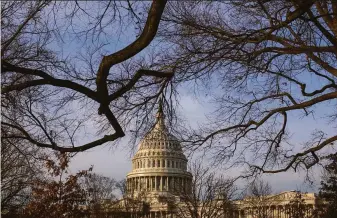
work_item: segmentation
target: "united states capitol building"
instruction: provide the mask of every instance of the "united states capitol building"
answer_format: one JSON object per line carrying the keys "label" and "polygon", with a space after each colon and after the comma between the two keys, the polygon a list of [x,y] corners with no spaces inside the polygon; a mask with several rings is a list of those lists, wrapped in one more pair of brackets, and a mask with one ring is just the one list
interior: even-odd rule
{"label": "united states capitol building", "polygon": [[[116,203],[112,205],[108,204],[105,208],[108,217],[135,217],[158,218],[170,218],[183,217],[177,211],[177,206],[181,200],[181,193],[193,194],[192,189],[193,176],[187,169],[188,160],[184,154],[181,146],[176,137],[171,134],[166,127],[164,115],[160,105],[156,117],[156,121],[155,125],[141,141],[138,150],[132,159],[132,171],[127,174],[127,182],[126,186],[127,196]],[[250,218],[291,218],[288,212],[290,202],[297,193],[293,191],[290,191],[268,196],[268,202],[258,206],[250,203],[252,199],[248,198],[232,202],[235,209],[229,213],[216,213],[211,216],[197,216],[200,217],[217,217]],[[310,217],[317,203],[317,198],[314,193],[300,194],[305,207],[305,217]],[[212,203],[212,207],[217,204],[221,205],[221,199],[217,199]],[[263,207],[262,213],[258,213],[259,207]]]}

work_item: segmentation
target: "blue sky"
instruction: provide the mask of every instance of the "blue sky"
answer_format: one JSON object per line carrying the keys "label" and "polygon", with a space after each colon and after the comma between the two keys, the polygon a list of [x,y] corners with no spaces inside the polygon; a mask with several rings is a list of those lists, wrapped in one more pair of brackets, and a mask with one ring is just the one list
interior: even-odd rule
{"label": "blue sky", "polygon": [[[72,161],[71,168],[74,171],[87,168],[91,165],[94,165],[94,172],[102,174],[106,176],[112,177],[118,180],[125,178],[127,173],[131,171],[131,163],[132,153],[128,144],[128,139],[127,136],[116,147],[114,146],[104,145],[76,155]],[[320,168],[315,168],[310,177],[316,177],[313,185],[305,181],[305,173],[303,172],[299,173],[289,172],[272,175],[266,175],[262,177],[271,184],[275,192],[279,192],[289,190],[298,190],[310,192],[313,191],[317,191],[320,173]],[[193,96],[187,94],[182,97],[181,102],[181,109],[186,118],[192,125],[205,120],[205,115],[209,110],[205,104],[193,98]],[[310,126],[324,129],[325,125],[317,121],[310,119],[302,119],[301,121],[292,123],[296,137],[295,140],[301,141],[306,139],[305,135],[307,135]],[[231,177],[238,175],[238,168],[234,168],[228,171],[225,171],[220,168],[216,169],[217,173]],[[204,162],[205,166],[209,165],[210,161],[205,157]],[[238,185],[242,187],[245,181],[239,181]],[[197,156],[195,155],[190,160],[191,163]]]}
{"label": "blue sky", "polygon": [[[120,141],[117,146],[112,146],[111,144],[103,145],[85,152],[77,154],[72,161],[70,166],[72,171],[87,169],[89,166],[94,165],[94,171],[107,176],[112,177],[118,180],[125,178],[126,174],[131,170],[131,158],[133,154],[128,143],[128,135]],[[206,122],[206,116],[212,112],[213,106],[207,97],[201,95],[197,100],[188,86],[180,88],[180,113],[192,127],[196,127],[200,123]],[[315,115],[302,118],[296,113],[290,114],[290,127],[293,133],[291,141],[295,144],[300,144],[309,139],[311,132],[316,129],[321,129],[331,135],[335,130],[322,119],[323,114],[331,109],[323,106],[318,109],[319,113]],[[118,51],[136,39],[136,31],[134,26],[130,24],[121,29],[115,29],[116,25],[106,27],[107,35],[102,35],[96,43],[110,43],[103,47],[100,51],[111,53]],[[264,176],[265,179],[270,182],[275,192],[289,190],[316,191],[318,186],[311,186],[303,183],[305,175],[301,173],[286,172],[281,174]],[[76,59],[80,54],[86,51],[85,48],[94,44],[89,40],[85,41],[83,37],[75,40],[70,35],[62,35],[63,42],[56,43],[56,41],[50,44],[51,49],[60,51],[63,56],[71,56]],[[77,143],[83,143],[88,140],[92,140],[95,134],[97,127],[89,123],[86,129],[86,133],[82,132],[79,138],[82,138]],[[235,176],[239,170],[235,169],[228,171],[224,171],[219,168],[216,172],[230,176]],[[138,57],[142,55],[146,55],[149,50],[154,49],[158,41],[154,41],[149,48],[145,49]],[[321,82],[309,77],[304,79],[315,86]],[[314,174],[317,178],[315,182],[319,182],[320,168],[314,168]],[[206,157],[204,162],[207,166],[210,162]],[[192,156],[192,161],[197,156]],[[59,20],[60,26],[63,20]],[[80,62],[74,64],[80,65]]]}

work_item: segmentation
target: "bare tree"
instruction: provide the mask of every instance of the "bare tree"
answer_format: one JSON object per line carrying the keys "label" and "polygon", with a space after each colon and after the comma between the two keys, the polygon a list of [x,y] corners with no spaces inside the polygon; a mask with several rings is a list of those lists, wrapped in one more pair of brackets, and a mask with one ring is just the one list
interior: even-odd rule
{"label": "bare tree", "polygon": [[329,156],[329,160],[328,164],[324,167],[325,169],[325,174],[322,179],[321,184],[319,196],[324,200],[325,204],[326,205],[320,205],[321,207],[316,209],[316,213],[321,217],[328,218],[336,217],[337,215],[337,205],[336,207],[337,199],[337,153],[336,153]]}
{"label": "bare tree", "polygon": [[247,191],[246,196],[243,200],[244,204],[249,208],[247,212],[251,217],[256,218],[269,218],[273,217],[273,211],[270,209],[272,205],[275,205],[276,201],[275,197],[273,196],[272,195],[272,189],[269,183],[265,182],[262,180],[255,180],[249,187]]}
{"label": "bare tree", "polygon": [[[165,53],[161,52],[161,59],[157,61],[157,65],[175,69],[174,83],[178,84],[184,81],[191,81],[190,85],[196,93],[209,98],[214,108],[209,117],[210,122],[193,131],[184,139],[187,147],[194,150],[203,150],[214,155],[215,163],[221,163],[230,161],[234,164],[239,164],[247,169],[247,175],[254,175],[260,172],[267,173],[276,173],[291,170],[309,169],[320,161],[335,145],[337,138],[336,131],[337,67],[336,63],[337,45],[336,31],[337,15],[337,3],[333,1],[315,1],[301,0],[297,1],[275,0],[243,0],[245,1],[198,2],[170,2],[162,18],[163,22],[167,28],[160,30],[159,34],[169,45]],[[328,123],[331,133],[318,129],[307,133],[309,139],[301,144],[289,140],[292,134],[291,123],[309,115]]]}
{"label": "bare tree", "polygon": [[[285,211],[285,214],[292,218],[305,218],[314,217],[314,209],[309,207],[309,205],[306,205],[302,193],[298,191],[296,191],[294,196],[290,201],[288,205],[286,205],[287,211]],[[318,206],[319,208],[319,205],[315,206],[317,207]]]}
{"label": "bare tree", "polygon": [[147,195],[145,191],[137,192],[133,190],[129,191],[127,189],[127,183],[126,179],[120,180],[122,181],[117,182],[116,186],[120,192],[121,194],[121,198],[113,203],[108,210],[109,211],[108,213],[114,217],[123,217],[127,218],[132,217],[145,217],[149,214],[150,210],[150,205],[148,201],[146,200],[149,200]]}
{"label": "bare tree", "polygon": [[[18,140],[3,139],[1,142],[1,211],[4,216],[15,216],[15,214],[19,214],[23,209],[30,199],[31,191],[31,184],[33,180],[43,176],[41,169],[40,171],[41,163],[38,159],[43,157],[41,150],[40,152],[38,148],[33,149],[29,146],[23,144]],[[5,130],[2,128],[2,135],[6,134]]]}
{"label": "bare tree", "polygon": [[[164,96],[163,100],[168,106],[169,116],[175,113],[173,96],[179,94],[179,87],[194,81],[196,92],[211,96],[215,104],[210,123],[192,131],[183,138],[187,148],[193,151],[200,149],[214,154],[214,162],[221,163],[229,161],[247,168],[247,175],[255,175],[260,172],[275,173],[291,170],[309,169],[320,161],[330,150],[337,138],[336,134],[318,130],[311,132],[311,137],[301,145],[292,143],[289,127],[294,118],[316,116],[329,122],[328,126],[333,130],[337,117],[335,107],[337,95],[336,74],[336,22],[336,1],[317,1],[255,0],[212,2],[170,2],[170,6],[165,8],[166,0],[155,0],[151,3],[137,3],[113,1],[95,2],[54,2],[50,1],[28,2],[2,2],[2,32],[1,51],[2,67],[2,125],[12,130],[8,137],[24,140],[38,146],[66,152],[79,152],[122,138],[128,129],[139,135],[149,123],[148,115],[152,113],[159,96]],[[137,38],[124,48],[113,53],[106,44],[115,42],[110,33],[127,26],[128,19],[138,29]],[[66,59],[56,48],[70,38],[78,39],[86,47],[85,54]],[[149,57],[140,55],[155,39],[160,23],[164,26],[158,31],[165,43],[155,49],[155,54]],[[93,123],[98,131],[94,140],[81,140],[82,133]],[[309,78],[317,82],[310,84]],[[321,106],[329,109],[320,110]]]}
{"label": "bare tree", "polygon": [[194,162],[191,166],[191,172],[193,176],[191,187],[176,187],[174,196],[163,199],[161,201],[167,202],[171,211],[175,213],[179,217],[205,218],[218,217],[229,218],[234,217],[235,211],[235,207],[232,202],[236,190],[232,180],[217,176],[208,168],[203,167],[200,162]]}
{"label": "bare tree", "polygon": [[[129,123],[135,124],[137,132],[146,122],[148,113],[152,113],[154,104],[158,101],[158,97],[164,92],[173,73],[152,68],[135,60],[130,60],[148,46],[154,40],[166,2],[165,0],[156,0],[151,3],[139,3],[114,1],[100,2],[60,2],[50,1],[28,2],[17,2],[5,1],[1,3],[1,27],[2,107],[2,125],[10,129],[12,133],[8,137],[20,139],[40,147],[49,148],[63,152],[80,152],[115,140],[124,136]],[[107,44],[117,42],[111,38],[112,33],[120,32],[130,24],[138,29],[137,38],[124,48],[115,52],[107,51]],[[87,141],[79,139],[89,122],[95,123],[98,129],[97,134],[99,138]],[[65,55],[61,52],[76,45],[76,40],[84,44],[85,56],[79,50],[74,57],[70,55]],[[145,23],[140,23],[139,13],[145,12],[146,19]]]}
{"label": "bare tree", "polygon": [[80,183],[86,193],[86,198],[88,209],[90,216],[95,217],[99,217],[103,216],[104,210],[104,208],[102,207],[105,203],[109,203],[113,202],[117,200],[117,198],[114,192],[117,188],[116,187],[116,182],[114,179],[101,175],[94,173],[90,173],[83,177]]}

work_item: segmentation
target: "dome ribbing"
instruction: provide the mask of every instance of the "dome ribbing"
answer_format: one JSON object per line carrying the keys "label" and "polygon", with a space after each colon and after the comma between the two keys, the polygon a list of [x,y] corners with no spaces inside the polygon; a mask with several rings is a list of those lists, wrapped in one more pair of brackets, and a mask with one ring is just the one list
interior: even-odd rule
{"label": "dome ribbing", "polygon": [[190,173],[187,170],[187,159],[183,153],[181,146],[176,137],[169,132],[165,125],[165,119],[161,105],[160,104],[156,116],[156,122],[154,126],[145,136],[141,141],[139,145],[139,148],[132,160],[132,171],[127,175],[128,187],[128,192],[140,191],[153,192],[170,192],[177,188],[177,186],[186,188],[191,181],[192,177]]}

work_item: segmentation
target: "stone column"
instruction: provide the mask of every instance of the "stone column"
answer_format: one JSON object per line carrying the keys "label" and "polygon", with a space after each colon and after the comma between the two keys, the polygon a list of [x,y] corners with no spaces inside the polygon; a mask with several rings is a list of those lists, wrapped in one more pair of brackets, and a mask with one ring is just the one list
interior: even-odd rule
{"label": "stone column", "polygon": [[135,180],[135,190],[138,191],[138,185],[139,185],[138,181],[138,177],[136,177]]}
{"label": "stone column", "polygon": [[152,192],[153,188],[153,177],[151,175],[149,179],[150,179],[150,189]]}
{"label": "stone column", "polygon": [[146,183],[146,177],[142,177],[142,190],[146,190],[146,185],[145,187]]}
{"label": "stone column", "polygon": [[185,188],[184,183],[184,178],[181,178],[181,183],[182,191],[184,191],[184,186]]}
{"label": "stone column", "polygon": [[181,186],[182,190],[180,191],[184,191],[184,178],[182,176],[181,181]]}
{"label": "stone column", "polygon": [[180,182],[178,182],[179,186],[179,190],[181,193],[182,189],[182,178],[180,176],[178,181]]}
{"label": "stone column", "polygon": [[155,176],[153,176],[152,179],[152,191],[156,190],[155,189]]}
{"label": "stone column", "polygon": [[163,176],[160,176],[160,191],[164,190],[163,189]]}
{"label": "stone column", "polygon": [[145,189],[147,192],[148,188],[148,177],[145,177],[145,181],[146,185]]}
{"label": "stone column", "polygon": [[280,217],[280,206],[277,206],[277,217]]}
{"label": "stone column", "polygon": [[129,180],[129,188],[131,192],[133,189],[132,185],[134,185],[132,183],[133,181],[131,177]]}
{"label": "stone column", "polygon": [[152,184],[151,181],[152,183],[151,177],[150,175],[148,178],[148,190],[151,191],[152,189]]}
{"label": "stone column", "polygon": [[157,186],[157,178],[158,177],[154,176],[155,181],[155,185],[154,189],[156,192]]}
{"label": "stone column", "polygon": [[172,186],[173,192],[175,189],[175,179],[174,175],[171,179]]}
{"label": "stone column", "polygon": [[129,179],[130,184],[129,187],[131,192],[132,188],[132,178]]}
{"label": "stone column", "polygon": [[166,190],[169,191],[169,176],[167,176],[166,179]]}
{"label": "stone column", "polygon": [[141,177],[140,189],[143,190],[144,188],[144,177]]}
{"label": "stone column", "polygon": [[138,177],[138,191],[142,190],[141,189],[141,177]]}

